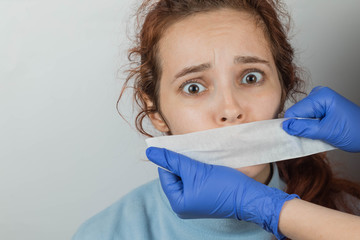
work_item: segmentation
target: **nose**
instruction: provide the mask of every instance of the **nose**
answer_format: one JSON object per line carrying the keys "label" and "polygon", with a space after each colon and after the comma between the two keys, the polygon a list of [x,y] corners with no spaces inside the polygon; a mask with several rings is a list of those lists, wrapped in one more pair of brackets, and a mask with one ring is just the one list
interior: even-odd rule
{"label": "nose", "polygon": [[245,113],[240,103],[240,101],[239,96],[238,96],[234,93],[226,92],[228,93],[222,93],[220,97],[219,103],[215,111],[216,111],[215,116],[216,114],[216,120],[219,125],[231,125],[238,124],[244,122],[245,114]]}

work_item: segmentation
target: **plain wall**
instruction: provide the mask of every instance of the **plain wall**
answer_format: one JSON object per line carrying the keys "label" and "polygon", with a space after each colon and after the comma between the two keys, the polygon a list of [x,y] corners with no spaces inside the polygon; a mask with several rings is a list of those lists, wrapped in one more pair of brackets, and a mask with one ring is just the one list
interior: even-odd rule
{"label": "plain wall", "polygon": [[[126,37],[126,26],[135,1],[65,0],[0,0],[0,233],[0,239],[56,240],[70,239],[81,223],[106,207],[134,188],[158,176],[156,167],[144,161],[146,147],[144,139],[118,115],[115,106],[125,74],[116,74],[121,66],[127,63],[126,52],[129,42]],[[294,20],[293,43],[298,53],[298,61],[312,76],[308,90],[317,85],[328,86],[360,105],[359,83],[360,79],[360,18],[359,14],[360,4],[359,0],[311,0],[303,1],[287,0]],[[330,153],[330,157],[341,166],[336,169],[344,175],[360,182],[360,154],[352,154],[337,150]],[[131,101],[129,96],[121,106],[126,116],[132,116]]]}

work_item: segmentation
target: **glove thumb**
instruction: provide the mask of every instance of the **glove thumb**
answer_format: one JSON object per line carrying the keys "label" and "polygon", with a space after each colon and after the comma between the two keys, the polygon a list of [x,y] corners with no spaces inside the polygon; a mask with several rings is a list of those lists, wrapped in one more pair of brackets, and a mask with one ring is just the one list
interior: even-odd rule
{"label": "glove thumb", "polygon": [[320,119],[324,117],[326,112],[325,106],[327,105],[326,103],[326,99],[321,98],[316,96],[315,93],[321,88],[319,88],[312,92],[308,96],[292,106],[286,111],[284,117],[287,118],[297,117],[306,118],[320,118]]}
{"label": "glove thumb", "polygon": [[174,174],[180,177],[185,173],[189,171],[192,167],[192,166],[197,164],[197,162],[183,155],[164,148],[150,147],[146,149],[146,154],[149,160],[166,170],[168,170]]}
{"label": "glove thumb", "polygon": [[284,121],[282,125],[284,130],[289,134],[292,135],[314,139],[319,139],[319,133],[320,120],[318,119],[289,119],[285,121]]}

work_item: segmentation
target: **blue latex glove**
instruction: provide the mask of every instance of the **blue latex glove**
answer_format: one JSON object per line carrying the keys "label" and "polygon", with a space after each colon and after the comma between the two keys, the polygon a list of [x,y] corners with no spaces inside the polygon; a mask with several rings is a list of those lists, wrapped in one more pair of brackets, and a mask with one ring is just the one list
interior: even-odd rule
{"label": "blue latex glove", "polygon": [[315,120],[297,119],[290,119],[283,122],[283,128],[288,134],[303,137],[322,140],[336,147],[349,152],[360,152],[360,107],[329,88],[318,86],[311,91],[309,95],[288,109],[285,114],[285,118],[291,117],[314,118],[320,118]]}
{"label": "blue latex glove", "polygon": [[160,168],[158,170],[162,187],[167,197],[174,212],[181,218],[233,218],[252,222],[257,224],[267,231],[271,232],[279,239],[285,238],[278,230],[279,215],[284,202],[299,196],[293,194],[290,195],[278,189],[269,187],[249,177],[237,170],[228,167],[206,164],[191,159],[183,155],[161,148],[150,147],[145,151],[149,160],[171,172],[166,171]]}

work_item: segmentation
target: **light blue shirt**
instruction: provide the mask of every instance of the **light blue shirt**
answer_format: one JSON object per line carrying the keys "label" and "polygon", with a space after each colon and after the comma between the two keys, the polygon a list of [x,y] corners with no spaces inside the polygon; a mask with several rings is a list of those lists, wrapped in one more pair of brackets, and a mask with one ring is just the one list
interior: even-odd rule
{"label": "light blue shirt", "polygon": [[[273,235],[267,232],[255,224],[234,219],[181,219],[173,212],[166,196],[162,190],[159,179],[156,179],[134,190],[106,209],[84,222],[73,237],[73,240],[138,240],[159,239],[214,240],[224,239],[229,240],[276,239]],[[281,181],[276,164],[273,164],[273,176],[268,186],[284,190],[285,184]]]}

